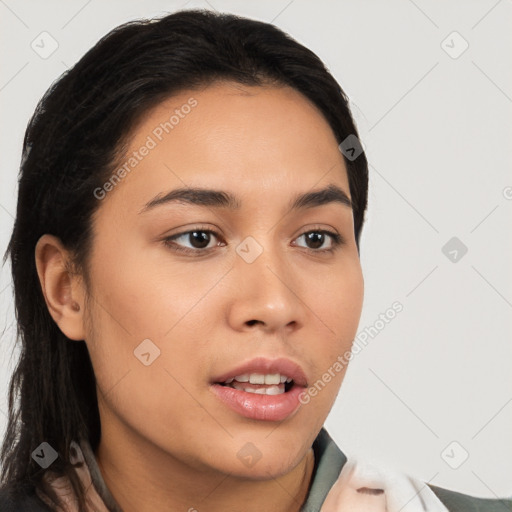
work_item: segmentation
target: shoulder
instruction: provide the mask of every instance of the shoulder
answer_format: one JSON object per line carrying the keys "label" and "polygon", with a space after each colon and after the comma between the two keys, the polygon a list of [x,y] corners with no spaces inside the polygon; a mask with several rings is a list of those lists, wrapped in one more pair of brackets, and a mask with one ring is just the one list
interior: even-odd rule
{"label": "shoulder", "polygon": [[5,486],[0,486],[0,512],[51,512],[51,509],[38,497],[33,488],[28,490],[22,495],[15,495],[9,487]]}
{"label": "shoulder", "polygon": [[434,492],[450,512],[512,512],[512,498],[494,499],[479,498],[460,493],[435,486],[429,485],[430,489]]}

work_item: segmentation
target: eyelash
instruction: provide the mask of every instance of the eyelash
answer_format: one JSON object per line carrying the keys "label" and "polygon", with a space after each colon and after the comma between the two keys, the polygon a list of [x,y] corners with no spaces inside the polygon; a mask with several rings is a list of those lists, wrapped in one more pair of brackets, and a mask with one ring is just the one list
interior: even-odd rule
{"label": "eyelash", "polygon": [[[193,249],[183,247],[175,243],[174,239],[187,235],[194,232],[208,233],[212,234],[218,239],[221,237],[215,231],[198,226],[194,229],[182,232],[163,239],[163,242],[165,246],[176,252],[200,256],[215,248],[213,247],[202,249],[197,248]],[[324,229],[315,229],[306,231],[296,237],[298,238],[311,233],[319,233],[326,234],[332,238],[332,247],[328,249],[313,249],[306,247],[304,248],[313,253],[333,253],[345,244],[345,240],[340,234]]]}

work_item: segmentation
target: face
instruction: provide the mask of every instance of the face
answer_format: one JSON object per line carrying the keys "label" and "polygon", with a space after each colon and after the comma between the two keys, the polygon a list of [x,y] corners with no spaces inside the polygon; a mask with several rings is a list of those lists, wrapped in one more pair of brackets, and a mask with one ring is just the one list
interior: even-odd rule
{"label": "face", "polygon": [[[346,169],[334,136],[327,122],[310,102],[290,87],[251,87],[225,83],[176,95],[150,112],[134,132],[119,180],[97,192],[101,204],[93,219],[94,238],[90,264],[90,297],[85,338],[96,375],[102,432],[116,432],[117,439],[128,438],[199,471],[214,471],[262,480],[287,473],[305,457],[334,402],[346,369],[332,371],[337,358],[349,350],[357,329],[363,301],[363,279],[354,235],[352,209],[336,194],[317,196],[291,207],[297,197],[332,186],[351,198]],[[221,194],[193,195],[166,201],[166,194],[183,188],[216,191]],[[331,368],[331,376],[310,400],[299,399]]]}

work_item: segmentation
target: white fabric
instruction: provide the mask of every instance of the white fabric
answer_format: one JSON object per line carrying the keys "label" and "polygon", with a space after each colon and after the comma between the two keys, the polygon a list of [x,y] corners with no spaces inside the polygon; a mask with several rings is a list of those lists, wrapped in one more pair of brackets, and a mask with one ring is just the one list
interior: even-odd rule
{"label": "white fabric", "polygon": [[448,510],[430,488],[424,483],[397,471],[363,462],[351,458],[344,465],[337,480],[329,492],[319,512],[448,512]]}

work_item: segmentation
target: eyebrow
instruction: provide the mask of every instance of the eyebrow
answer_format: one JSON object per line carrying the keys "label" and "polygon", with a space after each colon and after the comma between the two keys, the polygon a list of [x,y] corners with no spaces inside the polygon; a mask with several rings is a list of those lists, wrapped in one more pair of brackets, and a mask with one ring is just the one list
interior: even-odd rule
{"label": "eyebrow", "polygon": [[[184,187],[167,192],[165,195],[159,194],[152,199],[141,209],[139,213],[144,213],[160,205],[167,204],[173,202],[184,203],[207,207],[226,208],[232,210],[240,210],[242,203],[236,196],[231,193],[223,191],[201,188]],[[348,195],[340,188],[337,185],[331,184],[322,189],[312,191],[297,195],[291,199],[288,206],[291,211],[316,207],[332,203],[338,203],[352,209],[352,202]]]}

